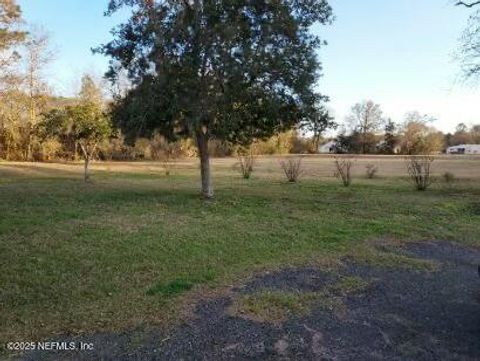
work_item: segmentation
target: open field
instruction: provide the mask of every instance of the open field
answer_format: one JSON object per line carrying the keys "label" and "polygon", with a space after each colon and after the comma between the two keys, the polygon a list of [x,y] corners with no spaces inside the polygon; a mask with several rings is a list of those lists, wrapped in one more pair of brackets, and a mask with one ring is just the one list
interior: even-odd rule
{"label": "open field", "polygon": [[[214,159],[214,181],[217,199],[203,204],[198,195],[198,169],[195,160],[179,162],[173,175],[166,178],[159,163],[97,163],[93,165],[93,184],[83,184],[81,164],[0,163],[0,342],[15,339],[37,339],[58,334],[87,333],[99,330],[115,330],[167,323],[178,318],[174,313],[184,309],[191,296],[213,292],[261,270],[310,263],[332,266],[343,256],[349,255],[362,262],[385,264],[405,264],[410,267],[422,266],[401,257],[387,257],[370,248],[370,241],[384,239],[393,241],[450,240],[475,246],[480,245],[480,159],[441,157],[434,163],[434,173],[439,175],[448,170],[461,179],[450,188],[438,181],[428,192],[416,192],[405,179],[404,158],[382,157],[358,158],[353,187],[345,189],[332,177],[333,169],[331,157],[305,157],[306,176],[300,184],[286,184],[276,158],[264,157],[258,160],[258,170],[250,181],[244,181],[233,169],[234,159]],[[380,177],[372,180],[364,179],[364,164],[379,163]]]}
{"label": "open field", "polygon": [[[69,177],[82,174],[83,170],[81,164],[63,163],[34,163],[33,167],[31,163],[15,162],[0,163],[2,175],[11,175],[17,177]],[[433,171],[438,177],[447,171],[454,173],[456,177],[466,179],[480,179],[480,156],[465,156],[444,155],[435,157]],[[353,174],[358,177],[363,177],[365,173],[365,165],[374,164],[379,167],[379,178],[406,177],[405,156],[392,156],[358,155],[354,157],[355,163]],[[161,164],[157,162],[142,162],[98,162],[92,164],[92,170],[101,173],[138,173],[154,175],[163,175],[164,171]],[[332,178],[334,170],[333,162],[334,156],[330,155],[302,155],[305,172],[304,178],[310,179],[327,178]],[[287,155],[289,156],[259,156],[256,160],[255,178],[282,180],[282,171],[278,164],[284,158],[297,156]],[[236,176],[233,172],[236,159],[232,158],[218,158],[212,160],[215,176]],[[174,166],[178,175],[188,175],[197,176],[199,164],[196,158],[178,160]]]}

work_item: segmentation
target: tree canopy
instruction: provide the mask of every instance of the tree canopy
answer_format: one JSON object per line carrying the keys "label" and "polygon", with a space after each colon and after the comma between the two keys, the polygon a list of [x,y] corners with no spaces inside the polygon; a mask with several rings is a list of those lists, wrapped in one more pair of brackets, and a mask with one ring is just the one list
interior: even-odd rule
{"label": "tree canopy", "polygon": [[15,0],[0,0],[0,78],[4,78],[7,74],[3,74],[4,70],[10,66],[14,61],[19,59],[18,51],[12,50],[12,47],[25,39],[26,33],[18,28],[22,21],[20,8],[17,4]]}
{"label": "tree canopy", "polygon": [[350,123],[351,128],[360,135],[360,142],[362,153],[368,153],[370,149],[375,147],[375,142],[374,135],[384,123],[383,114],[380,105],[373,102],[374,101],[369,100],[354,105],[351,110],[351,114],[347,118],[347,122]]}
{"label": "tree canopy", "polygon": [[17,4],[15,0],[0,0],[0,51],[4,50],[15,43],[23,40],[25,36],[25,32],[19,30],[15,27],[21,22],[21,9]]}

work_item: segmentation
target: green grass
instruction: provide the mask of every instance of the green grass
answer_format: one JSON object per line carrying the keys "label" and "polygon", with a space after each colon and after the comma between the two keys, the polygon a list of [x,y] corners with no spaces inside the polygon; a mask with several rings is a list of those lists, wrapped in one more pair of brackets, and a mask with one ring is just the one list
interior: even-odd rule
{"label": "green grass", "polygon": [[264,290],[250,294],[240,295],[234,302],[229,311],[234,315],[253,319],[261,322],[280,323],[285,322],[289,317],[301,316],[309,313],[313,307],[318,307],[341,314],[346,313],[346,307],[342,300],[342,296],[349,294],[358,293],[365,290],[369,286],[369,282],[359,277],[343,277],[333,284],[326,286],[323,290],[316,292],[286,291]]}
{"label": "green grass", "polygon": [[[54,170],[43,170],[44,175],[22,176],[3,171],[0,167],[0,340],[36,339],[57,334],[119,329],[165,323],[192,293],[204,288],[215,288],[235,281],[257,270],[312,262],[335,261],[350,254],[366,261],[375,259],[368,241],[384,238],[403,240],[444,239],[477,245],[480,237],[479,186],[476,182],[463,181],[447,192],[440,187],[425,192],[415,192],[405,181],[394,179],[356,180],[351,188],[346,189],[332,179],[307,179],[298,184],[286,184],[280,174],[277,178],[243,180],[235,173],[225,171],[215,176],[216,200],[205,203],[199,200],[197,171],[188,169],[168,178],[151,172],[132,173],[94,172],[94,184],[83,184],[80,175],[64,173],[57,176]],[[377,257],[387,263],[403,263],[401,258]]]}
{"label": "green grass", "polygon": [[306,294],[299,292],[265,291],[242,296],[238,298],[232,306],[230,311],[233,315],[250,318],[262,322],[279,323],[283,322],[292,316],[299,316],[307,314],[310,310],[311,304],[314,301],[320,302],[320,298],[312,293]]}
{"label": "green grass", "polygon": [[154,285],[147,290],[146,294],[151,296],[159,294],[167,298],[174,297],[190,290],[194,287],[195,284],[201,284],[206,283],[215,279],[214,274],[210,274],[203,277],[204,278],[180,279],[176,279],[167,283],[158,283]]}

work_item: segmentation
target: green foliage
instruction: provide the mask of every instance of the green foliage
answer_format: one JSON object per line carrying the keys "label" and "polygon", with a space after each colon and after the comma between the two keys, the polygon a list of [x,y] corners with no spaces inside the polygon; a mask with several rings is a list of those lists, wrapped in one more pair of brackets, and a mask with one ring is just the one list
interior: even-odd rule
{"label": "green foliage", "polygon": [[73,133],[75,137],[80,143],[91,144],[95,144],[108,137],[111,133],[111,129],[110,120],[108,116],[92,103],[93,104],[82,104],[77,106],[71,107],[67,109],[67,118],[72,119],[73,125]]}
{"label": "green foliage", "polygon": [[89,181],[89,163],[96,153],[98,145],[112,134],[112,129],[109,115],[103,112],[97,104],[93,103],[81,103],[76,105],[67,107],[63,109],[54,109],[44,115],[43,120],[39,125],[39,131],[44,138],[53,137],[65,140],[80,146],[85,163],[85,171],[84,175],[85,181]]}
{"label": "green foliage", "polygon": [[[164,3],[154,8],[151,2],[137,1],[111,1],[108,12],[112,13],[122,6],[134,5],[134,14],[130,20],[115,31],[115,40],[97,49],[114,60],[110,73],[111,79],[116,79],[120,68],[126,68],[131,78],[140,83],[117,108],[117,121],[127,135],[146,136],[159,129],[167,138],[185,135],[193,136],[204,127],[217,139],[246,143],[255,138],[263,138],[295,124],[311,112],[316,98],[312,89],[318,76],[319,63],[315,50],[322,44],[319,38],[309,33],[309,28],[316,23],[328,24],[332,16],[331,9],[326,0],[301,3],[290,1],[268,2],[224,1],[215,3],[203,1],[192,3]],[[155,65],[155,73],[150,72],[152,61]]]}
{"label": "green foliage", "polygon": [[394,122],[393,122],[390,118],[385,126],[385,129],[384,140],[381,144],[379,148],[379,152],[383,154],[385,154],[392,155],[396,153],[396,148],[399,142],[398,135],[397,137],[396,130],[396,126]]}
{"label": "green foliage", "polygon": [[93,103],[86,103],[67,107],[63,109],[54,109],[44,114],[44,118],[39,127],[39,132],[45,137],[58,137],[61,139],[70,138],[81,144],[93,146],[110,136],[112,130],[109,116]]}
{"label": "green foliage", "polygon": [[[315,149],[315,153],[317,152],[320,144],[320,140],[323,133],[328,129],[336,129],[338,126],[338,124],[334,122],[334,118],[323,106],[319,106],[318,109],[315,109],[310,116],[306,117],[300,124],[300,129],[305,132],[312,133],[313,147]],[[321,100],[326,101],[329,99],[325,97],[322,97]]]}

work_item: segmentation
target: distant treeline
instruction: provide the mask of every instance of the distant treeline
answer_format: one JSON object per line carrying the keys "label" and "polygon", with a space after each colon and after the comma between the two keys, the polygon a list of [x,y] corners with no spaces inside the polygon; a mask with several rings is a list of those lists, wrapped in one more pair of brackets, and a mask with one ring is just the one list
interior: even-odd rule
{"label": "distant treeline", "polygon": [[[4,91],[0,103],[0,159],[14,161],[66,161],[80,159],[83,155],[77,138],[73,135],[76,119],[60,120],[62,112],[84,102],[97,104],[105,115],[106,119],[110,119],[111,102],[105,102],[102,97],[102,91],[89,75],[82,78],[82,88],[77,98],[67,98],[44,96],[40,101],[36,100],[33,118],[31,110],[31,99],[25,91],[20,89]],[[414,111],[407,115],[403,123],[397,124],[390,120],[382,122],[382,127],[366,129],[350,120],[350,130],[342,129],[336,139],[314,136],[295,129],[281,133],[265,140],[254,141],[249,150],[255,154],[273,155],[278,154],[317,154],[322,144],[331,141],[334,145],[332,151],[338,153],[371,154],[426,154],[443,153],[448,146],[463,144],[480,144],[480,125],[469,127],[460,123],[453,134],[445,134],[430,126],[431,119]],[[132,142],[126,142],[120,130],[110,123],[111,129],[95,146],[95,159],[124,161],[145,160],[161,160],[167,157],[197,157],[197,148],[194,140],[189,138],[170,143],[158,133],[150,139],[138,138]],[[211,156],[220,157],[235,156],[241,149],[237,146],[213,139],[208,143]],[[366,114],[359,114],[360,120]]]}

